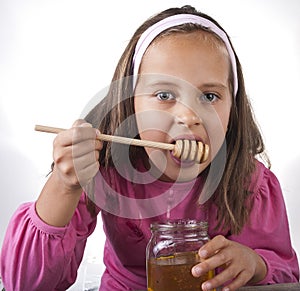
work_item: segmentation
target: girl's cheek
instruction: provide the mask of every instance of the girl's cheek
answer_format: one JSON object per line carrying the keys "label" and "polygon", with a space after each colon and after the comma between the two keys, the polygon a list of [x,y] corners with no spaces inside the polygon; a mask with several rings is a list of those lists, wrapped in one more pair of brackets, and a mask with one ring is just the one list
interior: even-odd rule
{"label": "girl's cheek", "polygon": [[169,132],[172,122],[173,119],[171,115],[163,111],[153,110],[146,110],[148,111],[137,112],[136,114],[136,118],[138,129],[140,134],[144,132],[148,132],[154,135],[155,131],[158,131],[160,135],[162,134],[166,134]]}
{"label": "girl's cheek", "polygon": [[206,129],[208,136],[210,147],[210,153],[212,157],[213,158],[219,150],[223,143],[225,139],[226,133],[227,124],[223,124],[225,123],[215,114],[214,118],[210,118],[210,119],[206,121]]}

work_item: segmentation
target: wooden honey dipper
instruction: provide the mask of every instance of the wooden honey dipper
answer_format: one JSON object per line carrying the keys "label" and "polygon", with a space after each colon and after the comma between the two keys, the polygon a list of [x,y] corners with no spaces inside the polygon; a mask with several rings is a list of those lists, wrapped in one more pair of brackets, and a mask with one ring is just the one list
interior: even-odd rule
{"label": "wooden honey dipper", "polygon": [[[166,150],[170,150],[175,157],[182,160],[194,161],[196,163],[202,163],[206,161],[208,157],[209,153],[209,146],[199,141],[191,140],[176,140],[175,144],[164,143],[145,140],[134,139],[125,137],[109,135],[104,134],[100,134],[98,137],[100,140],[130,145],[146,147],[155,148]],[[59,134],[57,133],[61,132],[66,130],[62,128],[60,128],[40,125],[36,125],[35,128],[36,131]]]}

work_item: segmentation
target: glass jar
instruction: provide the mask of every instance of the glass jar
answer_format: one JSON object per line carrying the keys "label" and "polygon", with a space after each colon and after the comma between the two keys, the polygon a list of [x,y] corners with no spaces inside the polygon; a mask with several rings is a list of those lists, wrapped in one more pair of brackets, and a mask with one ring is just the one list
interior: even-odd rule
{"label": "glass jar", "polygon": [[211,271],[197,278],[190,273],[193,266],[200,262],[198,251],[203,245],[209,241],[209,237],[207,232],[208,228],[208,223],[194,220],[178,220],[169,222],[151,224],[151,228],[152,236],[147,246],[146,252],[147,264],[147,283],[148,291],[178,291],[182,290],[187,291],[198,291],[202,290],[201,286],[203,282],[214,276],[214,272]]}

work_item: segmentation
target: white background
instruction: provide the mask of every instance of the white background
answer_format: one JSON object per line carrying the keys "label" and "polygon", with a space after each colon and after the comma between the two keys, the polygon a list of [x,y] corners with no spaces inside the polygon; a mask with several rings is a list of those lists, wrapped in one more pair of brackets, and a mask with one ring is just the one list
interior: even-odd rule
{"label": "white background", "polygon": [[[40,0],[0,0],[0,158],[1,195],[0,208],[0,247],[10,217],[18,205],[25,201],[35,200],[46,180],[52,159],[52,135],[34,132],[33,128],[37,123],[68,128],[81,114],[82,110],[94,95],[108,85],[117,62],[128,41],[135,30],[146,18],[166,8],[190,4],[214,17],[229,33],[243,67],[247,91],[251,99],[257,119],[261,127],[272,163],[272,169],[280,180],[283,189],[289,216],[292,240],[296,251],[300,253],[299,209],[300,167],[299,108],[300,54],[300,0],[246,0],[166,1],[156,0],[152,1]],[[104,236],[99,225],[89,241],[86,251],[84,262],[80,268],[78,281],[71,290],[82,290],[97,283],[97,277],[103,270],[102,261],[102,248]]]}

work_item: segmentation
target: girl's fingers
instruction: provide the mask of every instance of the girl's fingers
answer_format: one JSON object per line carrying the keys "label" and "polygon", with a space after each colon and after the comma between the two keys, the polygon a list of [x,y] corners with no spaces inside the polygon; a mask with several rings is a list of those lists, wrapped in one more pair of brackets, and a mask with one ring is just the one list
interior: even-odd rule
{"label": "girl's fingers", "polygon": [[86,168],[90,165],[93,164],[98,161],[99,155],[100,154],[96,151],[92,151],[92,152],[87,153],[89,154],[82,155],[79,157],[74,158],[74,164],[75,170],[81,171],[79,170],[84,169]]}
{"label": "girl's fingers", "polygon": [[88,123],[83,119],[78,119],[76,120],[75,120],[72,126],[72,127],[76,127],[80,126],[85,123]]}
{"label": "girl's fingers", "polygon": [[54,141],[54,146],[53,157],[56,169],[60,172],[60,176],[68,187],[76,187],[86,185],[86,183],[94,177],[99,169],[99,151],[102,149],[103,145],[101,141],[96,138],[99,133],[99,129],[92,128],[92,125],[82,120],[78,120],[74,123],[72,128],[61,132],[57,135]]}
{"label": "girl's fingers", "polygon": [[98,172],[99,170],[99,163],[100,162],[96,161],[93,163],[88,165],[83,169],[80,170],[80,172],[77,172],[78,181],[81,186],[82,187],[86,186]]}
{"label": "girl's fingers", "polygon": [[69,186],[84,186],[90,180],[94,177],[99,169],[99,152],[93,152],[89,154],[82,156],[78,158],[74,159],[67,157],[63,160],[58,160],[58,162],[55,162],[55,166],[59,171],[66,182]]}
{"label": "girl's fingers", "polygon": [[224,237],[225,236],[218,235],[210,241],[200,248],[199,253],[202,262],[192,268],[192,274],[197,277],[204,273],[226,264],[231,260],[232,256],[229,246],[231,242]]}
{"label": "girl's fingers", "polygon": [[97,140],[85,140],[81,142],[81,143],[73,145],[72,150],[72,154],[73,158],[75,158],[83,156],[96,151],[96,152],[102,149],[103,145],[101,141]]}
{"label": "girl's fingers", "polygon": [[[239,275],[239,271],[233,266],[230,266],[214,277],[212,279],[208,280],[202,284],[202,288],[204,291],[213,289],[221,286],[225,283],[235,278]],[[241,284],[239,287],[242,286]],[[244,285],[246,283],[245,281]]]}
{"label": "girl's fingers", "polygon": [[89,139],[95,140],[97,137],[97,129],[93,128],[89,126],[83,126],[79,127],[74,127],[67,131],[70,131],[70,134],[72,139],[72,143],[73,145]]}
{"label": "girl's fingers", "polygon": [[90,124],[84,122],[81,126],[77,126],[61,132],[58,134],[54,140],[54,145],[67,146],[74,145],[88,139],[95,140],[97,139],[97,135],[99,131],[98,129],[92,128]]}
{"label": "girl's fingers", "polygon": [[229,291],[236,290],[241,287],[245,285],[250,279],[251,275],[246,273],[246,271],[243,271],[239,273],[234,280],[231,281],[231,283],[224,287],[223,290]]}
{"label": "girl's fingers", "polygon": [[197,277],[206,273],[210,270],[222,267],[223,270],[213,278],[203,283],[203,290],[210,290],[228,283],[230,284],[222,290],[235,290],[244,285],[252,279],[255,273],[255,269],[257,265],[254,254],[256,255],[254,251],[247,247],[243,246],[238,243],[230,241],[221,236],[218,236],[200,249],[199,254],[203,250],[205,259],[200,263],[194,267],[192,271],[193,275]]}
{"label": "girl's fingers", "polygon": [[88,140],[78,144],[77,144],[73,146],[68,146],[64,147],[60,146],[56,146],[54,151],[53,152],[53,157],[54,161],[56,164],[68,161],[68,159],[71,164],[75,163],[76,159],[82,157],[81,161],[84,160],[85,155],[86,156],[90,156],[89,160],[91,161],[91,157],[96,157],[97,161],[99,157],[99,152],[102,148],[102,143],[99,141],[92,140]]}
{"label": "girl's fingers", "polygon": [[[99,170],[99,161],[98,163],[99,155],[99,151],[95,150],[95,143],[94,141],[92,142],[88,140],[83,142],[79,144],[77,148],[74,146],[72,148],[73,154],[72,152],[74,170],[80,185],[85,185],[87,181],[94,177],[97,172],[97,170]],[[96,165],[98,168],[95,168]]]}
{"label": "girl's fingers", "polygon": [[208,257],[210,258],[204,260],[200,263],[193,267],[192,272],[192,274],[196,277],[198,277],[206,273],[211,270],[213,270],[219,267],[224,266],[230,263],[232,256],[230,249],[223,249],[218,252],[213,255],[215,256]]}
{"label": "girl's fingers", "polygon": [[225,248],[229,246],[231,242],[223,236],[221,235],[219,235],[215,237],[210,241],[200,248],[199,252],[199,256],[204,259],[208,258],[215,255],[221,249]]}

